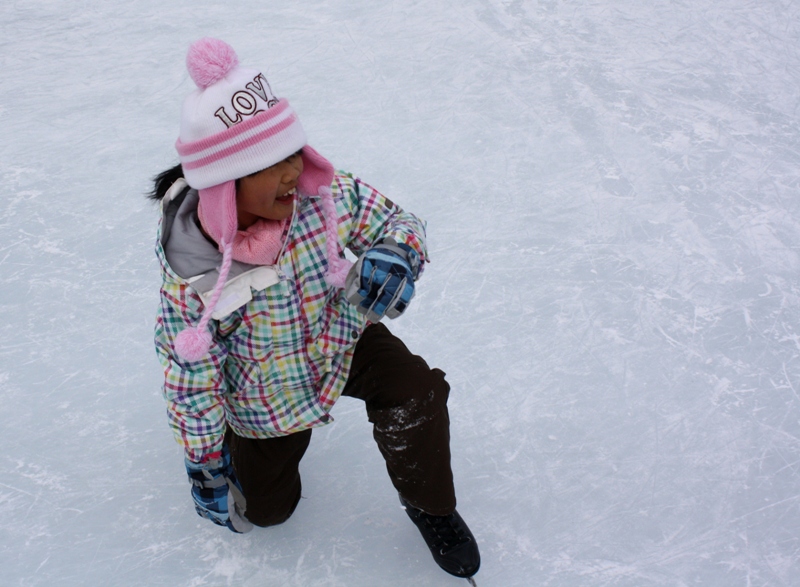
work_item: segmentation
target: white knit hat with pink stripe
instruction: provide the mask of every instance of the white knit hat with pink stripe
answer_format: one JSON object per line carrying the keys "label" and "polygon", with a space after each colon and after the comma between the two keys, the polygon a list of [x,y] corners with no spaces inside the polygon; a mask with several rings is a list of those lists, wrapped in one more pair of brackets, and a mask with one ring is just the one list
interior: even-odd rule
{"label": "white knit hat with pink stripe", "polygon": [[276,99],[265,77],[259,71],[240,67],[235,51],[226,42],[205,37],[192,44],[187,55],[187,69],[198,87],[184,102],[179,138],[176,146],[187,183],[199,193],[205,228],[218,244],[223,260],[211,299],[198,325],[180,332],[176,341],[176,351],[184,360],[197,361],[208,353],[212,340],[208,326],[213,310],[221,295],[232,261],[232,245],[238,227],[236,208],[236,180],[279,163],[301,149],[304,169],[298,181],[300,195],[320,195],[326,227],[328,270],[325,277],[331,286],[342,288],[351,264],[342,257],[338,248],[337,227],[338,219],[331,191],[334,169],[330,162],[306,144],[306,135],[296,114],[286,99]]}

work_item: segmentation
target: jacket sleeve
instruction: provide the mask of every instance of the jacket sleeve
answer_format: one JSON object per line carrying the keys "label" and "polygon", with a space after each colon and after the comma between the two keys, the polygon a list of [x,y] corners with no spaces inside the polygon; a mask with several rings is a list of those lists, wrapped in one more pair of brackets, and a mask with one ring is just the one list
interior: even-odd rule
{"label": "jacket sleeve", "polygon": [[204,358],[194,362],[185,361],[176,354],[174,344],[177,335],[184,329],[199,322],[202,314],[203,305],[198,295],[186,285],[172,282],[162,285],[160,306],[155,329],[155,344],[158,356],[164,370],[164,381],[163,392],[167,405],[168,419],[176,440],[184,449],[186,458],[194,462],[201,462],[204,456],[221,449],[225,426],[224,396],[226,385],[223,368],[227,355],[227,350],[216,331],[217,321],[213,320],[208,324],[215,330],[210,351]]}
{"label": "jacket sleeve", "polygon": [[396,242],[406,244],[413,248],[420,255],[420,274],[429,260],[426,242],[426,224],[422,219],[406,211],[369,185],[349,174],[341,174],[336,178],[351,216],[352,225],[348,238],[347,247],[358,256],[385,238],[392,237]]}

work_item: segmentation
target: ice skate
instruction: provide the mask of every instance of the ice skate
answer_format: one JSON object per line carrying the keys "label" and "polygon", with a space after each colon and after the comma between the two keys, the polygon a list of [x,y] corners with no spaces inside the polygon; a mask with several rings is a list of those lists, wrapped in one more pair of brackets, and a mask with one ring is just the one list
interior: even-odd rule
{"label": "ice skate", "polygon": [[436,563],[445,571],[455,576],[463,578],[470,578],[477,573],[480,567],[480,556],[478,546],[473,535],[464,521],[456,511],[446,516],[436,516],[428,514],[412,506],[401,497],[399,498],[409,517],[419,530],[429,548]]}

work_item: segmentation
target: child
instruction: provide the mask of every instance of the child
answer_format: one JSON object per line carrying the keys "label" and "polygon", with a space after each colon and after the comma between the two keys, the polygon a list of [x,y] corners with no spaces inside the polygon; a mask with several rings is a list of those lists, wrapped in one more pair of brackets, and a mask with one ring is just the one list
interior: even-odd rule
{"label": "child", "polygon": [[[302,496],[298,467],[310,441],[312,429],[330,423],[329,411],[341,394],[363,400],[390,477],[411,520],[417,525],[439,566],[455,576],[472,577],[479,568],[481,558],[474,538],[456,509],[449,449],[448,385],[441,370],[432,369],[379,322],[382,317],[401,315],[413,295],[414,283],[427,259],[423,223],[350,174],[339,172],[307,143],[303,127],[286,99],[276,99],[264,75],[240,66],[232,48],[220,40],[202,38],[190,47],[186,66],[198,87],[184,102],[177,149],[181,164],[158,175],[152,197],[161,201],[162,213],[157,248],[163,281],[154,342],[165,373],[164,391],[170,424],[184,452],[196,513],[235,532],[282,523],[290,517]],[[342,256],[346,246],[359,258],[354,266]]]}

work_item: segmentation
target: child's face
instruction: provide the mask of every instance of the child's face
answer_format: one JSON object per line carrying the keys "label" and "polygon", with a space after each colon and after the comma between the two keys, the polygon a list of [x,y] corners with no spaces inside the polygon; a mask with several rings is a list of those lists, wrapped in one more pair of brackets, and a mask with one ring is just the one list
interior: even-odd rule
{"label": "child's face", "polygon": [[237,215],[240,231],[248,228],[260,219],[283,220],[290,217],[292,213],[298,179],[303,170],[303,162],[299,151],[286,159],[270,167],[250,175],[240,178],[237,182],[236,202],[237,206]]}

